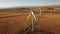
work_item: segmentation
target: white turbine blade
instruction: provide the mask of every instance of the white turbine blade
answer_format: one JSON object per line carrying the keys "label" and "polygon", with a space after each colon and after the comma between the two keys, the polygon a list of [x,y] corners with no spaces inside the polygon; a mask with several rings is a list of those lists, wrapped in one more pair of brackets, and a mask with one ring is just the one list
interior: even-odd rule
{"label": "white turbine blade", "polygon": [[27,18],[27,20],[30,18],[31,14],[30,12]]}
{"label": "white turbine blade", "polygon": [[36,21],[36,18],[33,12],[31,10],[32,15]]}

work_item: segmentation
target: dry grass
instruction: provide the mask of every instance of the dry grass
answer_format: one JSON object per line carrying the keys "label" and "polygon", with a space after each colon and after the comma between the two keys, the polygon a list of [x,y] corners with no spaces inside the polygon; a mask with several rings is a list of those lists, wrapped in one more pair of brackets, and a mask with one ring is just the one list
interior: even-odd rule
{"label": "dry grass", "polygon": [[[18,32],[20,32],[25,29],[26,27],[28,27],[29,25],[31,25],[31,18],[30,18],[28,20],[26,19],[27,18],[28,14],[30,12],[29,9],[28,10],[27,9],[21,10],[20,9],[19,10],[15,10],[15,9],[14,10],[7,10],[7,11],[5,10],[6,12],[0,12],[0,34],[17,34]],[[37,30],[40,30],[40,29],[47,32],[52,32],[52,33],[60,34],[60,14],[52,14],[52,13],[49,13],[47,12],[42,14],[42,17],[39,17],[39,14],[36,13],[39,13],[39,12],[35,12],[36,18],[37,18],[37,21],[36,21],[35,27]],[[9,11],[11,11],[10,13]],[[14,11],[16,11],[14,12]],[[3,11],[4,11],[4,10]],[[29,12],[28,12],[29,11]],[[56,13],[57,13],[57,12]],[[46,14],[47,13],[47,14]],[[37,15],[36,14],[37,14]]]}
{"label": "dry grass", "polygon": [[[0,34],[17,34],[20,30],[20,32],[24,29],[26,28],[24,27],[28,27],[26,26],[31,24],[31,20],[26,20],[26,19],[28,15],[18,15],[20,16],[10,17],[4,18],[0,18]],[[11,15],[10,14],[10,16],[11,16]],[[6,17],[6,16],[5,15],[5,17]]]}
{"label": "dry grass", "polygon": [[43,17],[38,20],[36,26],[34,26],[38,29],[36,30],[42,30],[46,32],[52,32],[50,33],[60,34],[60,14],[51,14],[49,15],[48,13],[47,15],[43,15]]}

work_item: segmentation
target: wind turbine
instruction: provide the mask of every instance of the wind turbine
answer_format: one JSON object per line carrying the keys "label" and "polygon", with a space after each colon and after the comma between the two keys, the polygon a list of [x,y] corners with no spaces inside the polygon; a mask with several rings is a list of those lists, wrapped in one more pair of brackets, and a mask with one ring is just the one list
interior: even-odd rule
{"label": "wind turbine", "polygon": [[32,8],[30,8],[30,12],[27,18],[27,21],[31,16],[32,18],[32,31],[34,31],[34,23],[35,25],[34,21],[36,21],[36,18],[33,11],[32,12]]}
{"label": "wind turbine", "polygon": [[[32,8],[30,8],[30,12],[27,19],[31,18],[29,17],[32,16],[32,33],[35,29],[34,28],[34,23],[35,25],[34,21],[36,21],[36,18],[33,11],[32,12]],[[56,33],[47,32],[43,31],[39,31],[41,32],[50,34],[54,34]],[[40,17],[42,14],[41,7],[40,9],[39,7],[40,11]]]}

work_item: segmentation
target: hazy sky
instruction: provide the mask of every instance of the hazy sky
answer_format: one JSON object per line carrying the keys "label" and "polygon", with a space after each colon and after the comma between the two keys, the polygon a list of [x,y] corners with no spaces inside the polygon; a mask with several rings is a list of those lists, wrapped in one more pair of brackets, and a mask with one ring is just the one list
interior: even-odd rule
{"label": "hazy sky", "polygon": [[50,5],[54,5],[52,4],[56,5],[54,4],[60,4],[60,0],[0,0],[0,8],[5,8],[9,7],[22,6],[39,6]]}

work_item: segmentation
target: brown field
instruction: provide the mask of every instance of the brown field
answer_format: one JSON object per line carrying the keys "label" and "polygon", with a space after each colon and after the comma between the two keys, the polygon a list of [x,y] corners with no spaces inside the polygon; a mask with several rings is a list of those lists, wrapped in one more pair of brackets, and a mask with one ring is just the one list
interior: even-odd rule
{"label": "brown field", "polygon": [[35,26],[38,31],[41,30],[47,32],[55,33],[56,34],[60,34],[60,14],[49,14],[51,15],[47,14],[49,15],[45,15],[37,21],[37,25]]}
{"label": "brown field", "polygon": [[[29,20],[26,19],[28,15],[29,14],[25,15],[21,15],[21,14],[18,16],[12,15],[16,17],[10,17],[4,18],[0,18],[0,26],[1,24],[0,29],[0,34],[6,34],[4,33],[9,34],[15,34],[19,32],[23,32],[23,31],[27,26],[31,25],[31,18],[27,19]],[[38,15],[37,16],[38,18],[37,19],[36,23],[38,24],[35,24],[35,29],[38,30],[37,33],[41,28],[42,31],[54,33],[56,34],[60,34],[60,14],[45,14],[47,15],[42,15],[41,19],[40,17],[38,17]],[[10,16],[11,16],[11,15],[10,14]],[[43,32],[43,33],[44,33],[45,32]],[[40,34],[40,33],[39,32],[39,34]]]}
{"label": "brown field", "polygon": [[21,32],[22,31],[31,24],[31,20],[27,19],[29,20],[26,19],[28,15],[29,14],[24,15],[22,14],[14,15],[17,13],[14,14],[10,15],[12,14],[6,15],[4,13],[4,15],[0,17],[0,34],[17,34],[17,32]]}
{"label": "brown field", "polygon": [[[23,8],[24,10],[22,10],[20,11],[20,9],[18,11],[20,11],[20,12],[14,12],[15,11],[15,9],[14,10],[11,10],[11,12],[9,12],[10,10],[7,9],[7,11],[6,12],[0,12],[0,34],[24,34],[27,28],[29,29],[29,27],[31,27],[32,19],[31,17],[28,19],[27,18],[29,14],[29,12],[26,12],[29,11],[29,9],[27,10]],[[33,32],[31,31],[31,29],[27,32],[28,34],[60,34],[60,14],[56,13],[55,14],[53,12],[47,12],[46,13],[44,12],[42,13],[42,16],[39,15],[38,12],[35,12],[35,15],[37,19],[36,21],[33,22],[35,23],[35,31]],[[1,11],[4,11],[4,10],[1,10]],[[25,11],[24,13],[23,11]],[[17,10],[16,10],[17,11]],[[25,11],[26,10],[26,11]],[[12,11],[13,11],[13,12]]]}

